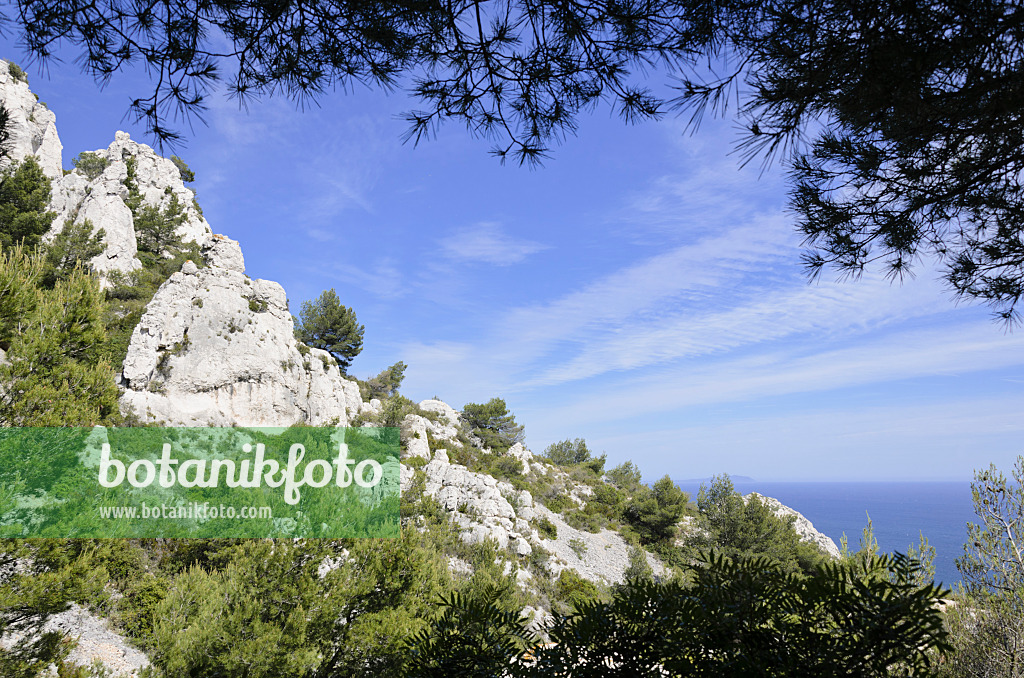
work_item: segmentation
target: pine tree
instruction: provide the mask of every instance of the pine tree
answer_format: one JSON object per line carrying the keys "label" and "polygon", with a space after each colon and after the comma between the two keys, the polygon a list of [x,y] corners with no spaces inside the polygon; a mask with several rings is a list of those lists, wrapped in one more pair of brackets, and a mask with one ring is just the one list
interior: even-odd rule
{"label": "pine tree", "polygon": [[101,357],[106,336],[103,320],[105,308],[103,294],[95,277],[77,269],[51,290],[39,289],[33,284],[41,278],[43,269],[41,255],[27,255],[18,247],[0,256],[0,334],[6,344],[8,362],[0,367],[0,383],[4,384],[0,400],[0,424],[7,426],[87,426],[115,422],[119,419],[118,393],[113,370]]}
{"label": "pine tree", "polygon": [[296,338],[309,346],[327,351],[336,359],[342,374],[346,373],[353,360],[362,350],[364,327],[358,323],[354,310],[341,304],[337,294],[333,288],[322,293],[316,300],[303,302],[295,332]]}
{"label": "pine tree", "polygon": [[22,244],[31,248],[38,245],[42,236],[51,226],[56,214],[47,210],[51,192],[51,181],[43,172],[34,156],[28,156],[25,160],[3,171],[0,175],[0,247],[7,248],[17,244]]}

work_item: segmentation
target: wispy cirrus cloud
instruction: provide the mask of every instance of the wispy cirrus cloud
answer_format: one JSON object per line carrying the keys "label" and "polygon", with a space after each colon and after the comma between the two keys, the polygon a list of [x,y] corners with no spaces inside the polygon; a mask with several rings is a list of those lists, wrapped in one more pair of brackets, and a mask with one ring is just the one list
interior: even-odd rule
{"label": "wispy cirrus cloud", "polygon": [[514,238],[506,233],[497,222],[481,222],[475,225],[459,229],[444,239],[440,246],[447,257],[456,260],[470,262],[478,262],[502,266],[508,266],[522,261],[529,255],[548,249],[547,245],[530,240]]}

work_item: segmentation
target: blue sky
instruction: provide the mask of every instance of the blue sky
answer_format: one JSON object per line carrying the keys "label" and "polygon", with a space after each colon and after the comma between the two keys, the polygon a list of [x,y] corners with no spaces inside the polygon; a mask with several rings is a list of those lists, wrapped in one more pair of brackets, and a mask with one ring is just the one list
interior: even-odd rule
{"label": "blue sky", "polygon": [[[501,165],[488,155],[489,144],[452,125],[418,148],[402,143],[402,112],[414,104],[403,95],[359,89],[324,97],[320,107],[301,111],[284,99],[253,104],[247,113],[222,96],[210,99],[206,126],[197,123],[178,152],[194,169],[199,202],[214,230],[241,241],[249,275],[278,281],[287,289],[294,312],[301,302],[332,286],[366,326],[365,347],[350,371],[364,378],[401,359],[409,365],[404,393],[417,400],[437,395],[456,407],[501,395],[526,428],[528,445],[537,453],[556,439],[583,437],[614,464],[632,458],[650,480],[664,474],[687,479],[725,471],[765,480],[967,480],[974,469],[993,462],[1007,471],[1024,447],[1024,331],[1006,333],[983,306],[954,303],[927,261],[901,286],[869,273],[861,281],[807,283],[799,263],[800,246],[785,208],[785,176],[777,165],[761,176],[758,167],[739,169],[731,121],[709,121],[692,137],[678,119],[627,127],[603,109],[581,119],[579,134],[562,145],[540,171]],[[153,141],[124,117],[131,96],[145,92],[132,72],[101,91],[72,64],[52,64],[47,73],[27,67],[33,89],[57,115],[66,168],[79,151],[106,147],[120,128],[144,143]],[[6,58],[22,57],[7,45]]]}

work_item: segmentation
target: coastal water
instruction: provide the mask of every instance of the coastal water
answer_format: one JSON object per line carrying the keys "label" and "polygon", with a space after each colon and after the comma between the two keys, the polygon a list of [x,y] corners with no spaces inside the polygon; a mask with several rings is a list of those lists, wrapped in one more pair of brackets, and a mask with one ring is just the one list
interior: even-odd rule
{"label": "coastal water", "polygon": [[[919,543],[919,534],[923,534],[935,548],[936,581],[950,587],[960,580],[954,561],[963,554],[967,522],[978,522],[973,511],[969,482],[831,482],[815,483],[755,482],[735,482],[736,489],[743,494],[754,492],[773,497],[800,512],[813,523],[816,529],[832,538],[838,544],[845,533],[852,551],[858,548],[862,531],[870,517],[881,550],[906,552],[908,545]],[[682,481],[678,484],[695,499],[700,482]]]}

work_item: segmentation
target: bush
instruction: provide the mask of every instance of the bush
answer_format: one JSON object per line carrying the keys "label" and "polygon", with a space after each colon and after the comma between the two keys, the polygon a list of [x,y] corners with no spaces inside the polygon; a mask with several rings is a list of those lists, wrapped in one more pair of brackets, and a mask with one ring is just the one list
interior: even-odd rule
{"label": "bush", "polygon": [[190,183],[195,181],[195,174],[189,167],[185,161],[176,155],[172,155],[170,159],[178,169],[180,178],[183,183]]}
{"label": "bush", "polygon": [[73,158],[72,162],[75,168],[83,174],[91,181],[99,177],[110,164],[109,160],[100,156],[94,152],[82,152]]}
{"label": "bush", "polygon": [[404,362],[399,361],[372,377],[364,381],[358,380],[358,384],[362,401],[369,401],[376,398],[382,400],[396,394],[401,386],[407,366]]}
{"label": "bush", "polygon": [[676,525],[684,515],[689,500],[688,495],[684,492],[666,475],[650,488],[643,488],[636,493],[623,512],[624,519],[637,530],[642,544],[653,544],[659,542],[670,542],[676,535]]}
{"label": "bush", "polygon": [[7,249],[15,245],[21,244],[30,249],[36,248],[41,240],[41,236],[47,232],[57,214],[48,210],[51,193],[51,181],[43,172],[34,156],[28,156],[21,162],[6,168],[0,173],[0,248]]}
{"label": "bush", "polygon": [[44,286],[52,289],[58,281],[66,280],[77,267],[89,270],[89,262],[104,251],[103,241],[105,234],[104,229],[94,232],[92,222],[88,220],[76,224],[67,219],[62,230],[44,247],[46,268],[41,281]]}
{"label": "bush", "polygon": [[28,78],[26,73],[20,66],[13,62],[8,62],[8,73],[16,80],[28,84]]}
{"label": "bush", "polygon": [[545,516],[541,516],[530,523],[538,530],[538,532],[541,536],[547,539],[553,540],[557,539],[557,526]]}
{"label": "bush", "polygon": [[631,461],[627,461],[608,471],[607,474],[609,481],[621,490],[630,491],[634,490],[639,487],[642,481],[642,475],[640,469]]}

